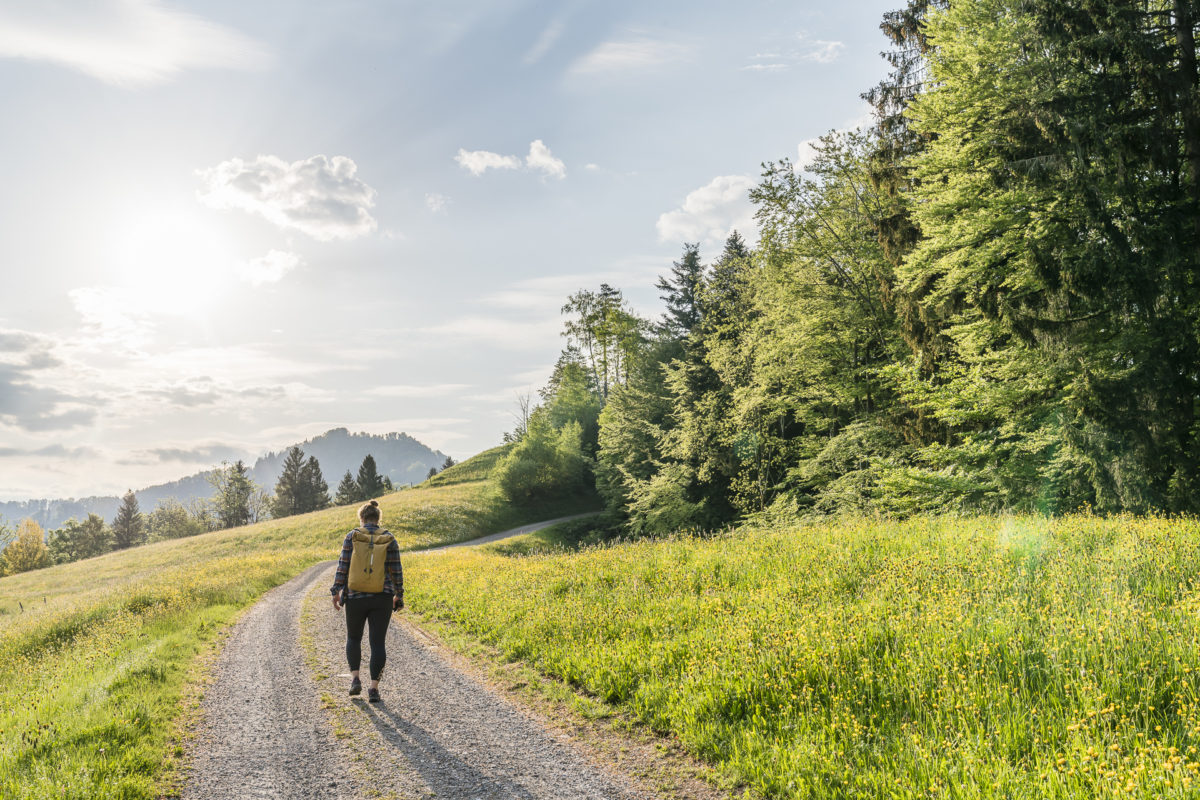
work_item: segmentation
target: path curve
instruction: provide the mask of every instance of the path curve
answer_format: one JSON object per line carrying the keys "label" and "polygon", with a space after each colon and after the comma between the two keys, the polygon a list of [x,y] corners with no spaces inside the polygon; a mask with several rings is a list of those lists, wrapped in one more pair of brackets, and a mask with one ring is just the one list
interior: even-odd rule
{"label": "path curve", "polygon": [[[323,562],[264,595],[233,628],[218,659],[202,705],[202,718],[191,755],[190,778],[182,793],[183,800],[262,798],[357,800],[368,796],[431,797],[465,800],[539,800],[546,798],[613,800],[644,800],[649,797],[630,780],[594,763],[561,734],[457,668],[428,637],[396,615],[387,635],[388,664],[383,677],[384,703],[373,705],[345,696],[344,617],[329,607],[327,587],[332,581],[334,562]],[[302,600],[309,593],[316,599],[313,630],[318,673],[331,676],[315,683],[300,643]],[[519,527],[457,545],[476,545],[526,533],[584,514]],[[350,746],[333,735],[330,709]]]}

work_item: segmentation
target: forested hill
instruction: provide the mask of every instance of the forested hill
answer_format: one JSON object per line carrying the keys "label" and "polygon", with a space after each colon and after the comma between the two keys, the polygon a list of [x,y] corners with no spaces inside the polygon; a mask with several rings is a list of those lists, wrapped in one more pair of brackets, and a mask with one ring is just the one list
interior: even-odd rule
{"label": "forested hill", "polygon": [[[442,467],[447,455],[427,446],[405,433],[390,433],[382,435],[351,433],[345,428],[337,428],[298,444],[307,456],[316,457],[326,480],[332,487],[348,469],[355,474],[365,455],[373,454],[381,475],[387,476],[396,486],[423,481],[432,467]],[[74,499],[39,499],[24,501],[0,502],[0,516],[12,521],[30,517],[47,529],[58,527],[69,518],[83,519],[89,513],[98,513],[107,520],[113,519],[121,499],[115,495]],[[135,490],[141,509],[152,511],[161,499],[174,498],[183,502],[212,496],[213,490],[208,481],[208,470],[173,481]],[[278,478],[289,445],[276,452],[271,452],[257,459],[250,470],[253,480],[269,491]]]}

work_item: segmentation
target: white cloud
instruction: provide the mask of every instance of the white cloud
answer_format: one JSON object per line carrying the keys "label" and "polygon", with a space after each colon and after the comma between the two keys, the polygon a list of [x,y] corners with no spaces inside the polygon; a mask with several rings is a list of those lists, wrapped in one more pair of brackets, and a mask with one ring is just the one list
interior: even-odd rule
{"label": "white cloud", "polygon": [[435,214],[444,212],[451,201],[450,197],[437,193],[426,193],[425,198],[426,207]]}
{"label": "white cloud", "polygon": [[699,242],[705,245],[721,245],[732,230],[737,230],[749,241],[756,239],[757,226],[754,221],[754,212],[748,194],[757,181],[752,176],[744,175],[718,176],[704,186],[689,193],[680,208],[662,214],[656,223],[660,240],[679,242]]}
{"label": "white cloud", "polygon": [[239,265],[239,276],[245,281],[255,286],[267,283],[277,282],[301,264],[301,257],[294,253],[271,249],[266,255],[249,261]]}
{"label": "white cloud", "polygon": [[813,39],[803,30],[788,38],[787,42],[777,42],[781,46],[766,52],[757,53],[749,59],[752,63],[742,66],[740,70],[764,73],[785,71],[796,65],[808,62],[826,64],[835,61],[846,47],[842,41]]}
{"label": "white cloud", "polygon": [[692,48],[681,43],[641,36],[620,41],[604,42],[574,63],[568,73],[579,76],[598,76],[643,73],[671,63],[687,60],[692,52]]}
{"label": "white cloud", "polygon": [[355,238],[375,230],[376,222],[369,211],[375,204],[376,191],[356,176],[357,166],[349,157],[316,155],[305,160],[289,163],[275,156],[261,154],[252,163],[235,158],[209,169],[197,171],[205,186],[197,196],[206,204],[217,209],[237,209],[259,215],[282,228],[298,230],[320,241]]}
{"label": "white cloud", "polygon": [[553,156],[549,148],[540,138],[530,143],[529,151],[523,163],[520,157],[512,155],[503,155],[488,151],[468,151],[461,148],[455,158],[456,162],[476,176],[481,175],[489,169],[518,169],[523,166],[528,169],[541,171],[545,176],[563,179],[566,175],[566,168],[563,161]]}
{"label": "white cloud", "polygon": [[843,42],[837,41],[813,40],[805,43],[809,49],[800,55],[800,60],[821,63],[830,63],[836,60],[845,46]]}
{"label": "white cloud", "polygon": [[161,83],[190,68],[261,68],[271,61],[269,54],[262,45],[239,32],[189,13],[165,7],[159,0],[100,0],[96,2],[29,2],[25,0],[0,1],[0,57],[45,61],[72,68],[109,83],[128,86]]}
{"label": "white cloud", "polygon": [[562,179],[566,176],[565,162],[554,157],[549,148],[539,139],[531,142],[529,152],[525,161],[527,167],[541,171],[547,176]]}
{"label": "white cloud", "polygon": [[474,151],[469,151],[460,148],[455,158],[456,162],[473,174],[477,176],[482,174],[489,169],[518,169],[521,165],[521,160],[516,156],[504,156],[497,153],[482,150]]}
{"label": "white cloud", "polygon": [[592,171],[598,171],[600,168],[598,164],[594,163],[587,163],[584,167],[585,170]]}

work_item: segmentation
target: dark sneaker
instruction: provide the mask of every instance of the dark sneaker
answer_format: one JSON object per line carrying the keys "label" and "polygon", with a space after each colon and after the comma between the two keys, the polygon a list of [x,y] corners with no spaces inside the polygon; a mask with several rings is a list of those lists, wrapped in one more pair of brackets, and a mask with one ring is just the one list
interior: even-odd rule
{"label": "dark sneaker", "polygon": [[351,696],[356,696],[360,694],[362,690],[362,685],[359,678],[353,678],[348,693]]}
{"label": "dark sneaker", "polygon": [[376,703],[381,702],[381,697],[378,689],[373,688],[369,688],[367,696],[368,696],[368,701],[372,703]]}

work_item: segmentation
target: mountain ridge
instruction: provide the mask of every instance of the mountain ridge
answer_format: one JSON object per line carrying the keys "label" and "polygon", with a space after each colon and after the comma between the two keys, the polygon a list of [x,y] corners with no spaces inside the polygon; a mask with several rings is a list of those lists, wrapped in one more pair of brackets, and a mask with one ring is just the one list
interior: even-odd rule
{"label": "mountain ridge", "polygon": [[[332,494],[346,469],[354,475],[366,454],[374,455],[380,475],[388,476],[396,486],[423,481],[431,467],[441,467],[447,456],[403,432],[382,434],[352,433],[345,427],[338,427],[302,442],[260,455],[249,469],[252,479],[265,490],[272,491],[287,453],[292,446],[299,446],[307,456],[316,456]],[[94,512],[110,521],[121,502],[117,496],[89,496],[84,498],[38,499],[0,502],[0,516],[12,523],[25,518],[32,518],[47,530],[58,527],[71,518],[81,519]],[[173,498],[185,503],[213,495],[213,490],[207,478],[214,470],[208,469],[170,481],[145,487],[134,492],[144,513],[151,511],[163,500]]]}

